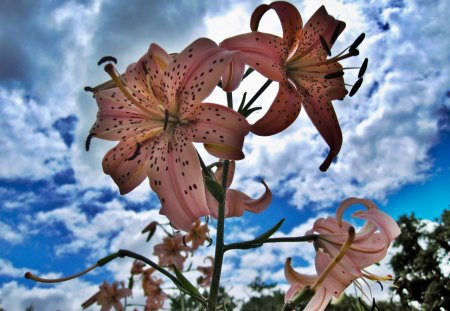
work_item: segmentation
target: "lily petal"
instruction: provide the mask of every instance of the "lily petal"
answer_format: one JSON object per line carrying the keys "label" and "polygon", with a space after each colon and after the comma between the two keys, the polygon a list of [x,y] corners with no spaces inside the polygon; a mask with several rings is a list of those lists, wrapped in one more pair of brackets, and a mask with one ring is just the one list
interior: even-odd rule
{"label": "lily petal", "polygon": [[205,149],[211,154],[219,158],[234,160],[239,160],[244,158],[242,148],[245,135],[249,132],[249,125],[244,117],[230,108],[215,104],[208,103],[198,106],[194,122],[186,128],[186,134],[191,141],[205,143]]}
{"label": "lily petal", "polygon": [[223,74],[221,83],[222,85],[222,89],[226,92],[231,92],[238,88],[243,77],[245,70],[245,62],[243,62],[242,57],[239,51],[236,51],[228,65],[225,69]]}
{"label": "lily petal", "polygon": [[282,38],[270,34],[258,32],[253,32],[232,37],[225,40],[220,43],[220,46],[231,51],[237,50],[241,52],[242,59],[245,63],[269,79],[277,81],[282,81],[286,79],[286,76],[284,68],[284,62],[288,54],[288,48]]}
{"label": "lily petal", "polygon": [[320,171],[325,171],[328,169],[332,162],[339,152],[342,145],[342,134],[338,120],[331,102],[322,96],[321,92],[321,88],[319,85],[315,85],[315,87],[311,89],[301,91],[303,94],[305,99],[303,103],[304,108],[312,122],[330,148],[328,155],[320,167]]}
{"label": "lily petal", "polygon": [[[228,189],[231,185],[234,177],[235,167],[236,166],[235,161],[229,161],[228,173],[227,178],[227,184],[226,188]],[[223,176],[223,165],[218,167],[214,174],[214,176],[217,182],[221,183]]]}
{"label": "lily petal", "polygon": [[380,229],[380,233],[382,234],[388,245],[401,233],[400,229],[398,225],[395,220],[385,213],[377,209],[373,209],[366,211],[358,211],[353,214],[353,217],[370,221],[376,225]]}
{"label": "lily petal", "polygon": [[257,7],[252,14],[250,23],[252,31],[258,31],[259,23],[263,15],[270,9],[274,9],[278,16],[280,20],[282,26],[283,32],[283,37],[286,43],[289,48],[289,55],[297,48],[298,40],[303,25],[301,16],[296,7],[289,3],[284,1],[276,1],[278,2],[273,2],[269,5],[263,4]]}
{"label": "lily petal", "polygon": [[338,25],[340,25],[340,27],[337,34],[339,35],[345,28],[345,23],[336,19],[332,16],[328,14],[323,4],[305,24],[300,35],[300,43],[296,52],[301,58],[315,58],[321,60],[325,59],[327,55],[325,51],[322,47],[319,38],[320,35],[325,39],[329,47],[332,47],[331,37],[332,37]]}
{"label": "lily petal", "polygon": [[291,263],[291,258],[287,258],[284,267],[284,271],[285,277],[289,284],[293,285],[296,284],[300,284],[302,287],[313,284],[316,280],[317,279],[317,275],[311,275],[301,274],[297,272],[292,268]]}
{"label": "lily petal", "polygon": [[167,101],[164,106],[171,112],[179,114],[183,118],[188,118],[193,116],[193,112],[198,104],[210,94],[216,86],[229,62],[235,53],[219,48],[216,43],[209,39],[205,38],[199,38],[187,47],[171,62],[167,68],[162,83],[166,85],[166,91]]}
{"label": "lily petal", "polygon": [[131,104],[118,88],[115,88],[97,92],[96,97],[97,104],[99,109],[97,115],[97,119],[89,132],[96,137],[108,140],[124,140],[134,136],[138,133],[156,129],[162,126],[160,121],[154,120],[158,118],[156,115],[149,119],[148,114]]}
{"label": "lily petal", "polygon": [[147,176],[147,166],[149,162],[149,146],[147,145],[141,146],[139,151],[134,139],[132,138],[125,141],[120,142],[117,146],[111,149],[105,156],[102,163],[104,172],[112,177],[114,181],[118,186],[121,194],[126,194],[138,186]]}
{"label": "lily petal", "polygon": [[272,194],[270,190],[264,181],[261,181],[265,187],[265,192],[261,197],[257,199],[253,199],[244,193],[243,192],[231,189],[228,190],[226,196],[226,203],[228,207],[228,213],[226,217],[239,217],[243,215],[244,210],[254,213],[259,213],[263,211],[270,205],[272,198]]}
{"label": "lily petal", "polygon": [[323,311],[327,307],[329,303],[332,298],[332,296],[329,290],[328,291],[325,287],[321,287],[316,290],[315,294],[305,308],[304,311]]}
{"label": "lily petal", "polygon": [[274,100],[269,109],[263,117],[253,124],[250,128],[251,132],[257,135],[264,136],[269,136],[281,132],[290,126],[297,118],[301,110],[301,104],[304,100],[303,96],[292,87],[289,82],[280,83],[277,95]]}
{"label": "lily petal", "polygon": [[165,93],[163,84],[163,80],[164,74],[170,62],[174,61],[171,55],[170,55],[163,49],[158,45],[154,43],[150,45],[148,52],[143,56],[139,62],[145,66],[145,71],[148,72],[148,78],[151,85],[153,93],[155,94],[157,98],[164,99],[167,103],[168,99]]}
{"label": "lily petal", "polygon": [[[160,199],[162,206],[160,214],[166,215],[175,227],[183,230],[188,231],[195,220],[201,217],[210,214],[206,204],[205,193],[200,165],[196,150],[192,143],[186,140],[183,135],[175,133],[169,142],[166,136],[162,135],[159,140],[154,139],[152,144],[149,149],[150,154],[148,166],[148,173],[151,188],[155,191]],[[179,131],[178,127],[175,131]]]}

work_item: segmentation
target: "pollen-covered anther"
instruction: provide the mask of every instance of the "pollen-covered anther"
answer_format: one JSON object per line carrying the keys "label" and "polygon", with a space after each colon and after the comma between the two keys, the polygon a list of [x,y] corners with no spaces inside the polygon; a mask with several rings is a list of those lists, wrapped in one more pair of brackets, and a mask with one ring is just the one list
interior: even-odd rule
{"label": "pollen-covered anther", "polygon": [[349,96],[351,97],[356,94],[356,93],[359,89],[362,84],[363,80],[363,78],[359,78],[356,83],[355,83],[350,91]]}
{"label": "pollen-covered anther", "polygon": [[88,151],[89,151],[90,147],[91,139],[96,136],[95,135],[94,133],[89,133],[89,134],[86,139],[85,144],[85,150]]}
{"label": "pollen-covered anther", "polygon": [[365,33],[361,33],[363,34],[360,34],[350,47],[349,50],[350,54],[353,50],[354,52],[360,44],[361,44],[365,37]]}
{"label": "pollen-covered anther", "polygon": [[328,74],[324,76],[324,79],[331,79],[341,77],[345,74],[344,73],[343,71],[338,71],[340,72],[336,72]]}
{"label": "pollen-covered anther", "polygon": [[84,91],[87,92],[91,92],[95,94],[97,91],[96,89],[89,86],[85,86],[87,87],[84,87]]}
{"label": "pollen-covered anther", "polygon": [[319,36],[320,42],[323,48],[329,57],[330,55],[331,57],[331,51],[326,41],[323,36],[319,35],[321,36]]}
{"label": "pollen-covered anther", "polygon": [[103,57],[97,62],[98,66],[102,65],[103,63],[110,62],[114,62],[112,63],[117,64],[117,59],[115,57],[111,56],[105,56]]}
{"label": "pollen-covered anther", "polygon": [[368,58],[365,58],[361,66],[358,74],[358,78],[362,78],[365,73],[366,70],[368,65]]}

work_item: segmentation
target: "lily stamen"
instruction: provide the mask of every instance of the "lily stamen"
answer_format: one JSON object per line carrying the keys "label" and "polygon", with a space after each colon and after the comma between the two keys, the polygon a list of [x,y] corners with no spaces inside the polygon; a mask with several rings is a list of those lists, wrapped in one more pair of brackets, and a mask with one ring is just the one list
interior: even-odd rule
{"label": "lily stamen", "polygon": [[113,81],[116,85],[122,92],[127,98],[129,100],[138,108],[145,112],[153,113],[150,111],[144,106],[135,99],[126,88],[124,84],[120,78],[120,76],[117,72],[114,67],[110,62],[109,64],[105,65],[104,70],[109,74]]}
{"label": "lily stamen", "polygon": [[57,283],[62,282],[76,278],[89,272],[98,267],[98,264],[94,264],[94,265],[78,273],[71,276],[65,277],[64,278],[50,279],[41,278],[32,274],[31,272],[26,272],[24,276],[25,278],[33,280],[37,282],[46,283]]}
{"label": "lily stamen", "polygon": [[336,256],[330,263],[315,282],[313,284],[311,287],[312,290],[314,290],[325,280],[328,275],[334,268],[344,256],[347,251],[350,247],[354,240],[356,235],[354,227],[350,227],[348,233],[348,237],[347,239],[340,249],[339,253]]}
{"label": "lily stamen", "polygon": [[106,62],[114,62],[112,63],[117,64],[117,59],[115,57],[111,56],[105,56],[101,58],[97,63],[98,67],[99,66]]}

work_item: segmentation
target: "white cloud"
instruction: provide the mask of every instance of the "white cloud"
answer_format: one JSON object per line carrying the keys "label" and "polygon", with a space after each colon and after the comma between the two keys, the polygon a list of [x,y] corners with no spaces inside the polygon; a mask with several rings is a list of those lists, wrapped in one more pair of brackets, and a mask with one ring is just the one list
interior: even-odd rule
{"label": "white cloud", "polygon": [[11,226],[4,222],[0,221],[0,232],[1,232],[0,236],[0,240],[2,240],[12,244],[16,244],[20,243],[24,240],[25,234],[24,236],[25,227],[23,226],[16,227],[16,229],[12,228]]}
{"label": "white cloud", "polygon": [[62,310],[73,311],[80,310],[82,303],[98,291],[98,286],[78,279],[64,283],[60,283],[54,286],[35,286],[30,288],[15,281],[4,283],[0,288],[0,296],[2,299],[2,307],[8,310],[24,310],[31,305],[37,310]]}

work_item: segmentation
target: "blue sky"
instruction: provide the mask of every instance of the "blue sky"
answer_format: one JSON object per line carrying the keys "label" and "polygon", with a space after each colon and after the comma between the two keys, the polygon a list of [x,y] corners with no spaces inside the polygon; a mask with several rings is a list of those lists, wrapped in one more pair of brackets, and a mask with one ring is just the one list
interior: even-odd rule
{"label": "blue sky", "polygon": [[[48,276],[65,275],[78,271],[118,248],[129,248],[151,256],[153,246],[163,235],[158,232],[151,243],[146,244],[139,231],[152,220],[164,220],[158,213],[158,202],[146,183],[122,198],[111,179],[102,173],[101,158],[115,143],[93,140],[89,154],[84,151],[84,140],[95,118],[96,106],[91,96],[81,91],[85,85],[98,85],[108,77],[97,65],[97,60],[104,55],[113,55],[119,59],[118,69],[122,71],[146,51],[150,43],[155,42],[170,52],[180,51],[196,38],[206,36],[218,42],[229,36],[249,31],[248,25],[251,12],[260,2],[221,1],[219,5],[206,1],[177,1],[167,2],[132,1],[124,7],[122,3],[96,0],[30,3],[25,1],[3,1],[0,5],[0,109],[1,145],[0,160],[0,298],[6,310],[23,310],[32,302],[38,310],[49,309],[79,310],[79,304],[93,294],[102,280],[126,280],[130,261],[115,262],[78,280],[54,286],[44,286],[23,279],[22,274],[28,270]],[[366,35],[359,58],[344,62],[346,66],[359,65],[366,56],[370,60],[364,83],[357,95],[334,104],[344,134],[344,144],[337,160],[325,174],[317,170],[328,148],[303,112],[293,126],[284,132],[270,138],[248,135],[245,145],[246,159],[238,163],[233,187],[255,196],[264,188],[256,181],[263,176],[274,193],[274,202],[265,213],[228,221],[228,240],[241,240],[254,236],[285,216],[282,234],[300,235],[310,228],[316,216],[332,213],[341,200],[351,195],[371,199],[394,217],[413,212],[420,218],[434,220],[450,203],[450,74],[447,68],[450,61],[450,36],[446,13],[450,10],[448,0],[435,1],[431,7],[427,1],[330,1],[294,1],[305,21],[323,3],[329,13],[346,22],[348,26],[332,50],[336,53],[350,44],[363,31]],[[255,251],[230,253],[225,261],[223,281],[235,284],[229,291],[239,296],[243,287],[259,274],[266,280],[283,283],[282,264],[287,256],[296,256],[294,264],[304,271],[312,271],[313,252],[308,245],[272,245]],[[254,73],[234,95],[235,102],[239,101],[244,91],[254,92],[266,80]],[[262,21],[261,30],[280,34],[279,23],[273,14],[268,13]],[[266,110],[273,97],[276,84],[257,102]],[[212,253],[212,249],[202,249],[192,262],[203,264],[203,258]],[[214,92],[211,101],[225,104],[225,95]],[[350,83],[356,80],[356,72],[347,72],[346,77]],[[263,114],[253,115],[251,123]],[[213,159],[200,151],[209,162]]]}

